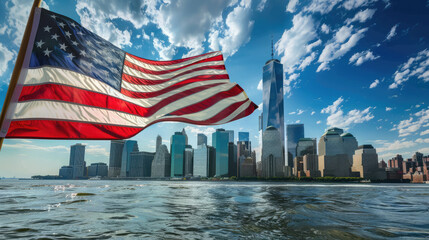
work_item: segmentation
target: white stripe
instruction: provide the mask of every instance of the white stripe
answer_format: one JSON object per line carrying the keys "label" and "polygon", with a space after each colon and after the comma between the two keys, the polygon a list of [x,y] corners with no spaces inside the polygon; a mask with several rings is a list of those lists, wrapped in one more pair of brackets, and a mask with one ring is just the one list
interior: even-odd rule
{"label": "white stripe", "polygon": [[[140,71],[124,65],[123,70],[123,72],[129,75],[140,78],[151,80],[163,80],[172,78],[178,75],[187,71],[188,71],[202,67],[211,66],[223,66],[225,62],[221,61],[215,61],[211,62],[206,62],[198,64],[192,65],[188,67],[171,72],[163,74],[153,74],[145,73]],[[227,72],[225,70],[217,69],[212,69],[215,70]]]}
{"label": "white stripe", "polygon": [[[236,85],[231,83],[227,80],[216,80],[196,82],[155,97],[151,98],[142,99],[129,97],[124,95],[115,89],[100,81],[76,72],[58,68],[48,67],[42,67],[44,68],[29,69],[24,85],[37,85],[51,83],[59,84],[83,89],[108,95],[137,105],[143,107],[151,107],[161,100],[186,90],[201,86],[217,83],[225,83],[218,86],[207,89],[203,91],[203,95],[196,95],[201,97],[200,101],[209,97],[221,91],[225,91]],[[163,89],[161,88],[148,88],[148,92]]]}
{"label": "white stripe", "polygon": [[[143,62],[142,62],[127,55],[126,54],[125,60],[129,62],[149,70],[158,71],[168,70],[173,69],[179,68],[199,61],[216,56],[221,55],[221,52],[217,51],[219,52],[215,52],[202,56],[186,61],[180,63],[167,65],[156,65]],[[162,64],[162,61],[158,62]]]}
{"label": "white stripe", "polygon": [[248,101],[244,103],[232,113],[227,117],[223,119],[216,123],[214,124],[218,125],[226,123],[230,121],[236,117],[238,115],[244,111],[250,106],[251,102],[249,99]]}
{"label": "white stripe", "polygon": [[[55,120],[74,121],[101,124],[135,127],[144,127],[153,121],[161,119],[167,119],[175,117],[176,116],[164,116],[168,113],[184,107],[183,105],[167,106],[161,109],[155,114],[148,118],[111,110],[73,104],[65,102],[57,102],[42,100],[39,101],[21,102],[18,103],[13,119],[15,120],[36,119],[46,119]],[[197,113],[188,114],[176,117],[180,117],[190,119],[196,121],[203,121],[211,118],[232,104],[238,101],[242,101],[246,99],[245,94],[243,93],[236,96],[224,99],[204,110]]]}
{"label": "white stripe", "polygon": [[[158,91],[185,80],[202,75],[218,75],[217,71],[221,71],[219,70],[203,70],[195,72],[194,72],[180,76],[169,81],[160,84],[152,85],[136,84],[128,82],[124,80],[123,80],[121,84],[121,88],[131,91],[136,92],[151,92]],[[220,74],[225,74],[227,73],[223,70]],[[223,80],[225,80],[229,82],[228,78]],[[212,82],[212,80],[208,80],[210,81],[205,81],[208,82]]]}

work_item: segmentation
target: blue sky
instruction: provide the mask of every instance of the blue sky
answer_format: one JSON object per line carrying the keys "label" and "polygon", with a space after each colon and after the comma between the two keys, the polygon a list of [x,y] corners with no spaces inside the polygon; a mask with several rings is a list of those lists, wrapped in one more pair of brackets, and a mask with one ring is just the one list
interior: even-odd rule
{"label": "blue sky", "polygon": [[[87,28],[132,54],[150,59],[175,59],[221,49],[226,59],[226,67],[232,81],[241,85],[252,100],[259,105],[262,101],[261,81],[263,64],[271,57],[271,37],[275,44],[274,54],[284,65],[285,123],[305,123],[305,136],[319,139],[326,128],[334,126],[343,128],[354,135],[360,144],[374,144],[381,159],[388,159],[398,153],[408,158],[417,150],[429,155],[429,23],[429,1],[349,0],[268,1],[264,0],[196,1],[139,1],[47,0],[42,4],[45,8],[72,18]],[[0,177],[27,177],[37,174],[58,174],[59,167],[68,164],[70,145],[81,142],[87,145],[86,156],[87,163],[108,162],[109,141],[85,141],[6,139],[0,154]],[[2,106],[32,1],[24,0],[7,0],[0,3],[0,100]],[[211,144],[211,134],[218,126],[204,127],[180,123],[160,123],[149,127],[135,137],[141,150],[154,151],[156,134],[160,134],[168,147],[170,136],[185,127],[192,145],[196,146],[196,133],[207,133]],[[234,130],[237,139],[238,131],[250,131],[252,145],[259,153],[258,117],[262,111],[256,110],[251,116],[219,127]]]}

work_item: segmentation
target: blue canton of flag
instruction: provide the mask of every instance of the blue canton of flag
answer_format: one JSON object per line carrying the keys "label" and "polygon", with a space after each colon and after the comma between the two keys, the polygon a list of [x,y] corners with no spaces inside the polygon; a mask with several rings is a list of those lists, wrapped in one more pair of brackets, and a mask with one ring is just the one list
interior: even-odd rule
{"label": "blue canton of flag", "polygon": [[123,62],[125,57],[125,52],[112,44],[84,28],[73,20],[69,18],[41,9],[42,12],[40,17],[39,28],[37,32],[30,62],[30,68],[35,68],[43,66],[54,66],[72,70],[92,77],[106,83],[119,91],[121,87],[121,79]]}

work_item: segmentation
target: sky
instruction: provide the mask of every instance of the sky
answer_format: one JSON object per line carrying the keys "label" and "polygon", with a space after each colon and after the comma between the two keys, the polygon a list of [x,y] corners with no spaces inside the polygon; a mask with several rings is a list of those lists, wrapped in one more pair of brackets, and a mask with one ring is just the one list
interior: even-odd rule
{"label": "sky", "polygon": [[[319,139],[328,127],[340,127],[356,136],[359,145],[371,144],[376,148],[380,159],[387,160],[399,153],[409,159],[417,150],[429,156],[429,45],[429,0],[402,1],[384,0],[309,0],[305,1],[229,0],[180,0],[176,1],[162,0],[141,1],[135,0],[45,0],[42,7],[74,19],[88,29],[130,53],[147,59],[160,60],[176,59],[219,50],[223,52],[227,71],[232,82],[236,82],[242,87],[253,102],[262,107],[262,67],[271,57],[271,41],[274,41],[274,58],[279,59],[284,67],[284,100],[285,124],[304,123],[305,137]],[[43,140],[25,139],[5,139],[0,155],[0,177],[29,177],[33,175],[56,175],[61,166],[68,165],[71,145],[78,143],[86,144],[86,165],[97,162],[109,162],[110,141]],[[7,0],[0,2],[0,106],[3,104],[32,2],[28,0]],[[165,122],[150,126],[131,139],[137,140],[141,151],[154,151],[156,136],[161,135],[164,144],[169,145],[171,135],[185,127],[191,145],[196,146],[196,133],[208,134],[208,144],[211,145],[211,134],[219,127],[234,131],[237,139],[239,131],[249,132],[253,149],[260,153],[260,134],[258,130],[258,118],[262,110],[260,106],[252,115],[228,124],[207,127],[181,123]]]}

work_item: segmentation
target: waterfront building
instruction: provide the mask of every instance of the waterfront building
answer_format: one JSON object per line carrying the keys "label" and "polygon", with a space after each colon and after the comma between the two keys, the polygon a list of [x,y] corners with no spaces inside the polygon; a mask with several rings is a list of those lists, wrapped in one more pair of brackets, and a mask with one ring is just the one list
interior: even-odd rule
{"label": "waterfront building", "polygon": [[243,142],[250,142],[249,133],[250,132],[238,132],[238,141]]}
{"label": "waterfront building", "polygon": [[296,156],[302,157],[307,154],[310,154],[317,155],[317,150],[316,139],[308,138],[300,138],[298,142],[296,148]]}
{"label": "waterfront building", "polygon": [[86,164],[85,159],[85,145],[80,144],[82,143],[78,143],[76,144],[71,146],[70,156],[69,165],[73,168],[73,172],[72,177],[74,179],[81,178],[85,176],[85,172]]}
{"label": "waterfront building", "polygon": [[302,157],[303,159],[303,171],[306,177],[319,177],[321,176],[318,165],[318,155],[314,154],[306,154]]}
{"label": "waterfront building", "polygon": [[171,153],[171,177],[183,177],[184,175],[184,152],[187,140],[187,136],[183,134],[184,130],[184,128],[182,132],[175,132],[175,133],[171,138],[171,145],[170,149]]}
{"label": "waterfront building", "polygon": [[158,148],[155,154],[154,159],[152,163],[151,177],[154,178],[160,178],[169,177],[172,175],[170,174],[171,168],[171,160],[170,155],[168,151],[168,149],[166,145],[162,144]]}
{"label": "waterfront building", "polygon": [[124,143],[124,145],[122,153],[122,159],[121,168],[120,177],[129,177],[130,165],[131,157],[131,153],[134,152],[138,152],[139,150],[138,146],[137,141],[133,140],[126,140]]}
{"label": "waterfront building", "polygon": [[62,166],[59,171],[59,177],[63,179],[72,179],[73,177],[73,167],[71,166]]}
{"label": "waterfront building", "polygon": [[197,135],[197,146],[205,144],[206,146],[207,144],[207,136],[205,134],[199,133]]}
{"label": "waterfront building", "polygon": [[262,177],[262,161],[258,161],[256,164],[256,173],[258,174],[256,174],[258,178]]}
{"label": "waterfront building", "polygon": [[[240,171],[241,171],[240,167],[242,164],[242,160],[243,162],[246,158],[251,157],[251,143],[252,142],[245,140],[249,138],[240,138],[239,136],[239,140],[237,143],[237,176],[241,176]],[[254,162],[256,168],[256,161],[255,163]]]}
{"label": "waterfront building", "polygon": [[238,166],[237,159],[237,144],[236,146],[233,142],[229,142],[228,145],[228,176],[230,177],[234,176],[237,177],[237,164]]}
{"label": "waterfront building", "polygon": [[108,167],[106,163],[101,163],[101,162],[99,163],[92,163],[88,168],[88,177],[96,177],[94,176],[107,177],[108,175]]}
{"label": "waterfront building", "polygon": [[387,165],[385,161],[384,160],[383,158],[381,162],[379,162],[379,168],[386,169],[387,167]]}
{"label": "waterfront building", "polygon": [[122,154],[125,141],[126,140],[112,140],[110,145],[109,166],[108,176],[111,177],[119,177],[121,172],[122,158]]}
{"label": "waterfront building", "polygon": [[194,150],[191,145],[187,145],[185,146],[184,155],[184,175],[187,176],[193,176],[193,166]]}
{"label": "waterfront building", "polygon": [[[263,136],[265,131],[272,127],[276,129],[278,138],[276,144],[280,146],[274,149],[281,151],[277,153],[271,152],[277,159],[274,164],[277,169],[272,169],[272,173],[274,172],[279,173],[284,171],[285,159],[284,119],[284,114],[283,73],[283,66],[278,59],[271,59],[266,62],[263,68],[263,108],[262,113],[259,119],[259,125]],[[268,169],[265,168],[265,174],[267,174]],[[262,148],[264,148],[264,142],[262,142]],[[266,146],[269,150],[272,146]],[[269,166],[262,163],[262,165],[267,167]],[[272,135],[271,131],[268,135]]]}
{"label": "waterfront building", "polygon": [[352,173],[360,177],[365,179],[376,180],[386,180],[386,173],[384,169],[379,168],[378,163],[378,156],[376,152],[372,145],[360,145],[353,156],[353,164],[351,169]]}
{"label": "waterfront building", "polygon": [[157,135],[156,142],[156,148],[155,152],[156,152],[160,149],[159,148],[162,144],[162,137],[159,135]]}
{"label": "waterfront building", "polygon": [[353,162],[353,155],[358,146],[357,141],[353,135],[349,133],[343,133],[343,130],[338,128],[330,128],[324,133],[320,139],[318,144],[319,152],[319,159],[318,163],[319,169],[321,176],[325,176],[346,177],[350,176],[351,166]]}
{"label": "waterfront building", "polygon": [[216,174],[214,174],[218,177],[227,177],[229,173],[229,168],[228,170],[229,162],[229,155],[228,157],[229,149],[229,134],[227,131],[226,133],[224,129],[217,129],[212,135],[212,142],[216,152]]}
{"label": "waterfront building", "polygon": [[215,174],[216,167],[215,160],[215,150],[213,147],[202,144],[203,145],[198,145],[197,149],[194,149],[193,176],[206,177],[213,177]]}
{"label": "waterfront building", "polygon": [[216,150],[215,148],[211,146],[207,146],[209,158],[209,173],[208,177],[214,177],[216,174]]}
{"label": "waterfront building", "polygon": [[185,136],[185,145],[188,145],[188,137],[184,128],[182,130],[182,135]]}
{"label": "waterfront building", "polygon": [[131,152],[130,155],[130,166],[129,173],[128,177],[151,177],[151,173],[153,158],[154,160],[155,153],[151,152],[140,151],[138,152]]}
{"label": "waterfront building", "polygon": [[239,177],[242,178],[252,178],[256,177],[255,171],[256,167],[256,165],[253,158],[251,157],[246,157],[245,159],[240,162],[240,173]]}
{"label": "waterfront building", "polygon": [[281,141],[281,135],[279,131],[275,127],[271,126],[264,131],[263,130],[262,143],[262,177],[268,178],[277,177],[284,177],[284,157],[281,144],[279,144]]}
{"label": "waterfront building", "polygon": [[287,136],[287,148],[288,152],[287,154],[288,162],[287,166],[293,167],[293,161],[294,159],[297,155],[297,145],[299,140],[303,138],[304,138],[304,124],[289,124],[285,127],[287,128],[286,132]]}
{"label": "waterfront building", "polygon": [[233,143],[234,141],[234,131],[232,130],[225,130],[226,134],[227,132],[229,136],[228,141],[229,143]]}

